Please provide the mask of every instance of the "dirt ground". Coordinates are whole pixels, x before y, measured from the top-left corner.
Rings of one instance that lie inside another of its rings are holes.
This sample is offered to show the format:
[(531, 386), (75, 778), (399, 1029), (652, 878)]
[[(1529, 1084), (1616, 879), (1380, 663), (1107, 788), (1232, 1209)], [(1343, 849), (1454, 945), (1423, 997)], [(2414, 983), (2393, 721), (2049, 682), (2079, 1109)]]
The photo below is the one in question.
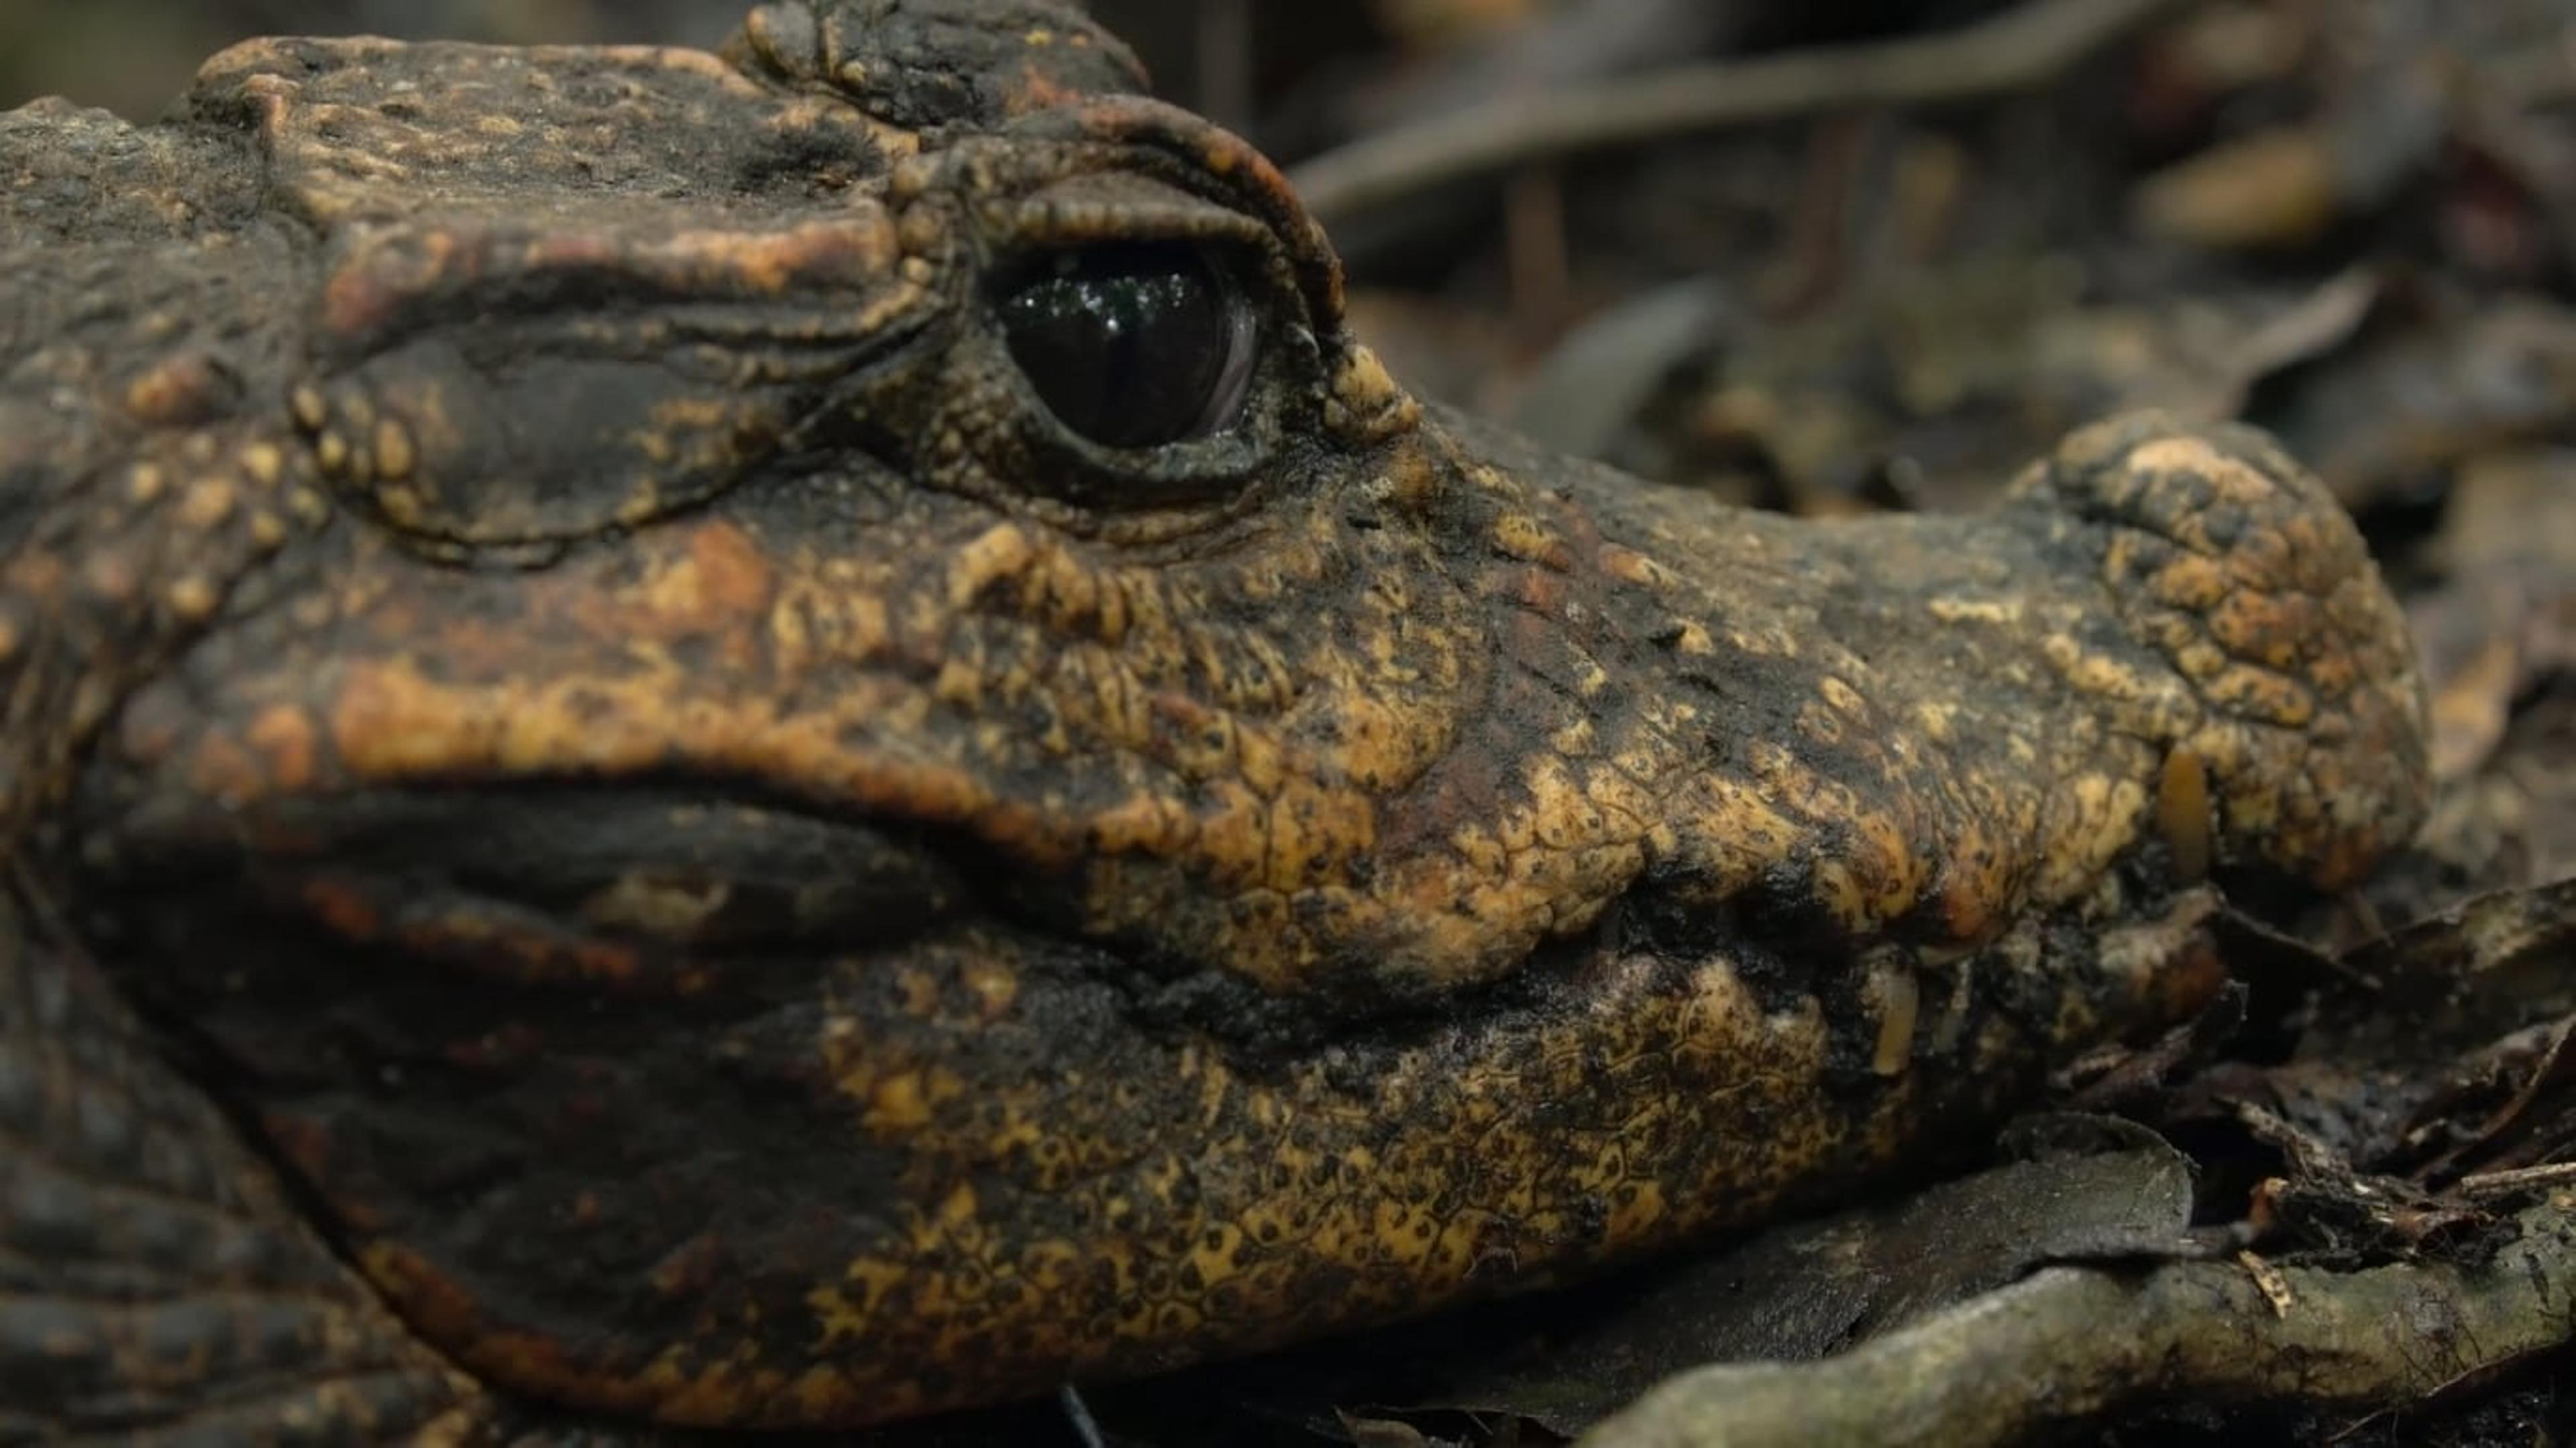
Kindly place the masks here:
[[(2249, 988), (2190, 1033), (2071, 1073), (2058, 1105), (2087, 1115), (2020, 1142), (1993, 1170), (1940, 1201), (1892, 1204), (1684, 1269), (1388, 1338), (903, 1436), (904, 1441), (1316, 1442), (1683, 1443), (1707, 1402), (1605, 1415), (1669, 1372), (1711, 1356), (1811, 1357), (1869, 1341), (1978, 1355), (2008, 1347), (1924, 1337), (1939, 1308), (2051, 1262), (2117, 1262), (2125, 1283), (2239, 1281), (2261, 1306), (2174, 1329), (2260, 1358), (2298, 1310), (2385, 1285), (2372, 1311), (2458, 1311), (2493, 1341), (2426, 1329), (2376, 1398), (2141, 1367), (2082, 1418), (2085, 1437), (2118, 1442), (2558, 1443), (2576, 1433), (2576, 1398), (2561, 1401), (2576, 1270), (2544, 1249), (2576, 1238), (2576, 891), (2550, 888), (2576, 874), (2576, 0), (1882, 0), (1239, 0), (1198, 5), (1115, 0), (1095, 9), (1139, 45), (1166, 93), (1241, 128), (1285, 160), (1347, 255), (1359, 327), (1417, 389), (1506, 418), (1550, 444), (1759, 506), (1809, 513), (1968, 506), (2073, 425), (2130, 406), (2250, 420), (2277, 431), (2352, 507), (2412, 616), (2433, 698), (2440, 805), (2419, 843), (2362, 892), (2246, 923), (2230, 962)], [(274, 30), (714, 44), (740, 0), (94, 0), (0, 8), (0, 106), (49, 91), (147, 116), (181, 88), (196, 59), (231, 38)], [(1849, 1318), (1815, 1340), (1747, 1337), (1744, 1282), (1829, 1240), (1858, 1261)], [(1829, 1378), (1813, 1365), (1712, 1386), (1734, 1400), (1899, 1391), (1891, 1378)], [(1965, 1261), (1942, 1247), (1945, 1213), (2008, 1214), (2043, 1196), (2050, 1209), (2008, 1218), (2019, 1252)], [(1611, 136), (1583, 121), (1660, 84), (1679, 99)], [(2522, 1318), (2484, 1317), (2504, 1262), (2539, 1285)], [(2051, 1414), (1956, 1421), (2005, 1439), (2067, 1425)], [(2534, 1314), (2558, 1326), (2507, 1342)]]

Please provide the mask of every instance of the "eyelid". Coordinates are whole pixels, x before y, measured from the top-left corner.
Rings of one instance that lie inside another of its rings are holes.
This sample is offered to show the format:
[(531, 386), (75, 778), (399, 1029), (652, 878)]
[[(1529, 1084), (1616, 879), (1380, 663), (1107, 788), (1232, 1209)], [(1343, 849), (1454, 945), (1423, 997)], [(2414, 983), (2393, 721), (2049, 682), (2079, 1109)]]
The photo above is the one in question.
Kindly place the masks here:
[(1278, 240), (1268, 226), (1255, 217), (1144, 176), (1110, 170), (1073, 176), (1024, 193), (996, 210), (996, 241), (1009, 246), (1064, 246), (1121, 240), (1231, 242), (1258, 249), (1275, 249)]

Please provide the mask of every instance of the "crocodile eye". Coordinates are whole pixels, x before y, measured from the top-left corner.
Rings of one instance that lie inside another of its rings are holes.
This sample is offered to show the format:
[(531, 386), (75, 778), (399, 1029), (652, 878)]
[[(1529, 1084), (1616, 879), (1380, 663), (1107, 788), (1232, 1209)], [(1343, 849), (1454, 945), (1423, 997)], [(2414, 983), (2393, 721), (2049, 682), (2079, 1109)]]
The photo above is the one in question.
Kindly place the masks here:
[(1248, 391), (1255, 348), (1248, 307), (1234, 286), (1198, 247), (1183, 243), (1141, 243), (1060, 251), (1044, 258), (1000, 300), (1001, 323), (1011, 356), (1045, 405), (1069, 428), (1095, 443), (1114, 448), (1152, 447), (1220, 432), (1233, 422)]

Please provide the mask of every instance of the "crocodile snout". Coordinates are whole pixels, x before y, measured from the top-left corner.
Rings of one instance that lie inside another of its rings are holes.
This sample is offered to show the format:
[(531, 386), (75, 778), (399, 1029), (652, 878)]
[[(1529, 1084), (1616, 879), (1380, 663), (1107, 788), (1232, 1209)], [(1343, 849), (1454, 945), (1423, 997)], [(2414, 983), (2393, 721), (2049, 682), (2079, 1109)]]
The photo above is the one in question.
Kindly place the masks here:
[(2267, 867), (2329, 891), (2355, 883), (2390, 842), (2390, 820), (2420, 820), (2429, 800), (2424, 697), (2401, 612), (2381, 582), (2359, 532), (2322, 483), (2262, 432), (2235, 424), (2186, 428), (2165, 415), (2143, 412), (2079, 430), (2014, 483), (2013, 503), (2049, 507), (2052, 528), (2097, 532), (2101, 578), (2112, 610), (2130, 635), (2165, 658), (2199, 707), (2169, 742), (2207, 772), (2218, 863)]

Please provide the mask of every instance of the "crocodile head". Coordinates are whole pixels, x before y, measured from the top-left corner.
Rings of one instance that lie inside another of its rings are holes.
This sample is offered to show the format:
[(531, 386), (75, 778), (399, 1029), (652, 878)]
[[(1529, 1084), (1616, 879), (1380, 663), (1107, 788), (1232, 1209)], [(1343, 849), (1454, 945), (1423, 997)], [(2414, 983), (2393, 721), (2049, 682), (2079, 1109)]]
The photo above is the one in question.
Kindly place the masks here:
[(47, 367), (95, 407), (17, 444), (47, 491), (2, 590), (20, 630), (9, 801), (86, 936), (414, 1330), (489, 1383), (532, 1399), (686, 1423), (844, 1425), (1166, 1366), (1496, 1291), (1825, 1199), (1973, 1134), (2070, 1052), (2186, 1013), (2214, 988), (2206, 877), (2350, 883), (2422, 810), (2421, 706), (2402, 625), (2346, 518), (2259, 435), (2135, 417), (2078, 433), (1983, 514), (1799, 523), (1543, 454), (1408, 397), (1344, 326), (1334, 256), (1272, 166), (1234, 137), (1149, 98), (1116, 41), (1051, 4), (766, 5), (724, 53), (266, 40), (217, 56), (173, 119), (116, 142), (172, 177), (167, 204), (115, 222), (62, 220)]

